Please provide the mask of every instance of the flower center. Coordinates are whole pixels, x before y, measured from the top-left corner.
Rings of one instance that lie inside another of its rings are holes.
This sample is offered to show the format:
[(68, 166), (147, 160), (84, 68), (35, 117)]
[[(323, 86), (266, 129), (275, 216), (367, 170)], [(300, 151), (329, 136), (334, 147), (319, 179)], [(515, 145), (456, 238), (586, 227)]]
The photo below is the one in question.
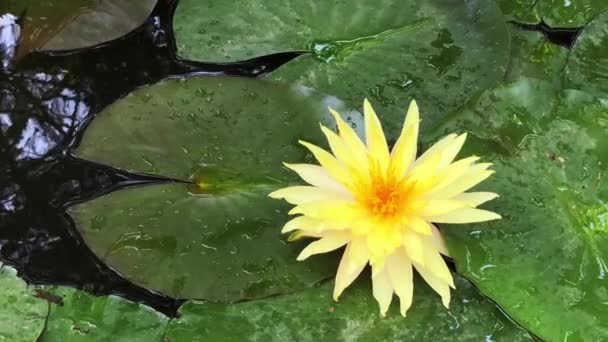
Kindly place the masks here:
[(404, 195), (398, 190), (389, 185), (384, 184), (376, 188), (375, 188), (367, 204), (368, 208), (375, 216), (390, 217), (394, 216), (400, 211)]
[(361, 198), (362, 202), (371, 215), (384, 220), (399, 219), (404, 215), (410, 201), (412, 186), (404, 179), (399, 180), (389, 175), (386, 177), (372, 177), (369, 188)]

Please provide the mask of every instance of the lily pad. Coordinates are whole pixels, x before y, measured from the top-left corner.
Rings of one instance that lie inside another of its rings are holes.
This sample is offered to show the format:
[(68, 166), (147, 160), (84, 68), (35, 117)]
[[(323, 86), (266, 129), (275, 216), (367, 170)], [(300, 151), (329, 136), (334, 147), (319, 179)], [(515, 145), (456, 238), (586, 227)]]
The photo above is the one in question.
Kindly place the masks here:
[(117, 0), (47, 0), (43, 1), (33, 0), (4, 0), (0, 6), (0, 13), (11, 13), (15, 15), (24, 15), (24, 25), (21, 36), (22, 37), (18, 51), (18, 58), (23, 56), (32, 51), (42, 51), (63, 50), (87, 47), (110, 41), (126, 34), (145, 22), (156, 4), (156, 0), (125, 1)]
[(608, 109), (605, 103), (583, 92), (570, 90), (560, 93), (550, 84), (526, 79), (487, 92), (474, 107), (436, 129), (436, 134), (461, 129), (469, 131), (472, 137), (464, 154), (475, 153), (494, 163), (496, 174), (482, 186), (484, 190), (498, 193), (502, 196), (488, 205), (488, 209), (500, 213), (504, 219), (492, 222), (461, 226), (442, 226), (442, 231), (460, 272), (475, 283), (483, 293), (493, 299), (515, 320), (543, 339), (585, 341), (608, 339), (608, 324), (605, 319), (608, 291), (606, 258), (608, 254), (608, 205), (604, 200), (608, 194), (608, 184), (605, 180), (605, 166), (608, 161), (607, 129)]
[(582, 90), (603, 98), (608, 97), (608, 11), (603, 13), (599, 16), (586, 27), (583, 30), (576, 40), (569, 57), (565, 75), (565, 83), (567, 87)]
[(44, 327), (49, 308), (47, 304), (44, 300), (34, 297), (33, 292), (22, 279), (18, 278), (16, 270), (0, 264), (0, 341), (21, 342), (36, 342)]
[(512, 82), (517, 80), (522, 77), (527, 77), (536, 78), (553, 81), (556, 85), (561, 85), (562, 77), (562, 73), (567, 61), (569, 50), (562, 46), (553, 43), (547, 39), (543, 33), (537, 31), (523, 30), (511, 25), (511, 34), (512, 38), (511, 51), (511, 59), (507, 73), (506, 80)]
[(68, 342), (87, 341), (129, 341), (138, 342), (161, 341), (166, 329), (169, 318), (146, 306), (128, 301), (122, 298), (115, 296), (96, 297), (85, 292), (69, 288), (45, 288), (40, 290), (44, 293), (51, 303), (50, 312), (45, 330), (39, 341), (64, 341)]
[(305, 85), (326, 94), (335, 95), (352, 107), (358, 107), (364, 97), (369, 97), (384, 120), (388, 136), (394, 139), (401, 127), (404, 109), (413, 97), (425, 107), (429, 119), (424, 121), (425, 125), (464, 104), (472, 95), (494, 85), (504, 74), (508, 62), (509, 36), (503, 15), (495, 3), (483, 0), (460, 2), (445, 0), (386, 0), (371, 2), (366, 0), (346, 1), (277, 1), (257, 0), (239, 4), (239, 11), (234, 11), (234, 2), (185, 0), (179, 2), (174, 20), (179, 55), (184, 58), (216, 62), (229, 62), (286, 51), (308, 52), (268, 75), (270, 79)]
[[(76, 154), (80, 157), (116, 167), (194, 182), (199, 185), (178, 182), (122, 190), (73, 207), (69, 211), (88, 246), (106, 263), (137, 284), (177, 298), (196, 298), (224, 302), (288, 292), (312, 285), (334, 273), (337, 264), (332, 257), (317, 263), (298, 263), (295, 259), (302, 245), (288, 244), (281, 239), (280, 228), (288, 219), (286, 205), (267, 197), (268, 193), (297, 179), (281, 162), (310, 162), (312, 157), (298, 144), (298, 140), (322, 141), (318, 122), (329, 122), (328, 104), (340, 109), (340, 103), (334, 98), (313, 97), (308, 89), (288, 87), (263, 80), (231, 78), (199, 78), (186, 80), (174, 80), (141, 89), (108, 107), (88, 128)], [(354, 111), (349, 117), (354, 126), (361, 117)]]
[(180, 318), (171, 321), (165, 338), (168, 342), (187, 341), (197, 342), (210, 341), (455, 341), (495, 340), (502, 341), (531, 341), (530, 336), (505, 317), (495, 305), (479, 295), (475, 288), (460, 277), (456, 276), (456, 288), (450, 310), (445, 309), (438, 297), (417, 277), (413, 307), (406, 318), (401, 317), (395, 307), (384, 318), (379, 315), (368, 281), (359, 281), (345, 293), (339, 303), (334, 302), (331, 297), (333, 282), (294, 294), (230, 305), (222, 305), (191, 301), (180, 307)]

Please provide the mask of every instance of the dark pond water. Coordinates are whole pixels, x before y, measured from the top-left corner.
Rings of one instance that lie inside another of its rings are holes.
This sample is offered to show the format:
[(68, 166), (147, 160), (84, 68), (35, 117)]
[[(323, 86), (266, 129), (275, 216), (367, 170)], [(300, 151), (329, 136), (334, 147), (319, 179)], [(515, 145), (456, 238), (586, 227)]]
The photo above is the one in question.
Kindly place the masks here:
[[(181, 302), (149, 291), (132, 284), (102, 263), (84, 244), (64, 209), (68, 204), (93, 198), (120, 187), (134, 186), (142, 183), (164, 181), (143, 175), (131, 174), (74, 158), (70, 154), (88, 123), (106, 106), (139, 87), (157, 82), (162, 79), (196, 74), (209, 76), (226, 75), (257, 77), (275, 69), (295, 57), (296, 53), (284, 53), (233, 64), (206, 64), (179, 60), (174, 54), (175, 46), (171, 29), (172, 16), (177, 0), (160, 0), (147, 22), (136, 30), (123, 38), (96, 47), (63, 53), (34, 53), (22, 60), (9, 71), (0, 72), (0, 260), (17, 268), (21, 276), (30, 282), (74, 286), (98, 294), (117, 294), (135, 301), (143, 302), (173, 317)], [(554, 42), (570, 47), (577, 30), (550, 31), (543, 24), (524, 28), (543, 31)], [(6, 51), (0, 51), (1, 58)]]

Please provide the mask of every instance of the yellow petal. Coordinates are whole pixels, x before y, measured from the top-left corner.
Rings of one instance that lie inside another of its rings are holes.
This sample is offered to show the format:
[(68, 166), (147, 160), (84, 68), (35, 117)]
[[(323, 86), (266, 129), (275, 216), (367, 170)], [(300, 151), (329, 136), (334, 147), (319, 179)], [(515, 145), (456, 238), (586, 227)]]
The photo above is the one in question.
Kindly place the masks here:
[(391, 157), (391, 169), (397, 176), (403, 176), (410, 168), (416, 156), (417, 148), (417, 142), (419, 126), (419, 111), (416, 101), (413, 100), (410, 104), (403, 127), (400, 135), (392, 150)]
[(428, 149), (415, 161), (414, 166), (425, 162), (429, 158), (435, 157), (439, 156), (439, 161), (441, 162), (443, 152), (449, 145), (453, 143), (458, 136), (455, 134), (449, 134), (437, 142)]
[(474, 207), (478, 206), (484, 203), (499, 197), (499, 195), (495, 193), (489, 192), (472, 192), (468, 193), (462, 193), (454, 197), (455, 200), (463, 201)]
[(414, 265), (418, 272), (429, 286), (437, 293), (441, 296), (442, 302), (445, 307), (449, 309), (450, 298), (451, 300), (450, 288), (449, 284), (443, 280), (439, 278), (433, 274), (425, 270), (421, 267), (418, 267), (418, 265)]
[(361, 264), (365, 265), (369, 262), (370, 254), (367, 248), (366, 242), (364, 238), (360, 237), (354, 237), (352, 241), (349, 245), (351, 246), (348, 260), (349, 262), (348, 267), (352, 270), (359, 268)]
[(313, 233), (320, 233), (326, 230), (337, 230), (346, 228), (347, 227), (339, 224), (332, 223), (328, 221), (321, 220), (306, 216), (298, 216), (291, 220), (286, 223), (281, 232), (286, 233), (291, 232), (297, 230), (303, 231), (307, 231)]
[(442, 152), (442, 159), (440, 164), (440, 168), (448, 166), (455, 158), (458, 154), (462, 148), (466, 140), (467, 132), (458, 136), (451, 141), (445, 148)]
[(417, 233), (424, 235), (430, 235), (432, 234), (431, 225), (426, 221), (418, 217), (414, 216), (408, 218), (405, 224), (408, 228)]
[[(383, 267), (387, 255), (391, 253), (402, 244), (402, 238), (403, 236), (401, 227), (397, 226), (393, 223), (380, 223), (376, 222), (375, 224), (370, 224), (372, 233), (367, 234), (366, 238), (367, 242), (368, 250), (370, 254), (370, 264), (373, 266), (377, 266), (373, 269), (380, 271)], [(357, 222), (359, 225), (361, 222)]]
[(467, 173), (474, 163), (481, 158), (473, 156), (471, 157), (465, 158), (451, 164), (439, 171), (436, 176), (440, 181), (430, 189), (428, 194), (426, 194), (426, 198), (431, 198), (446, 199), (443, 197), (433, 196), (435, 192), (451, 184), (460, 177)]
[(325, 234), (318, 240), (311, 243), (305, 248), (302, 251), (297, 258), (298, 262), (306, 259), (312, 255), (329, 252), (339, 248), (343, 246), (350, 241), (352, 237), (349, 232), (341, 231), (337, 231), (335, 232), (329, 232)]
[(378, 163), (382, 171), (387, 170), (390, 160), (390, 156), (385, 136), (380, 122), (376, 114), (369, 101), (365, 98), (364, 103), (364, 113), (366, 141), (368, 151), (371, 158), (378, 162)]
[(439, 251), (435, 248), (432, 239), (422, 239), (422, 246), (424, 253), (424, 257), (425, 265), (416, 265), (422, 267), (425, 271), (431, 273), (452, 287), (454, 287), (453, 279), (451, 273)]
[(306, 147), (315, 157), (320, 164), (328, 173), (333, 179), (340, 183), (344, 186), (348, 188), (351, 183), (351, 175), (341, 162), (335, 159), (333, 155), (321, 148), (313, 144), (303, 141), (299, 141), (299, 143)]
[(300, 229), (315, 231), (317, 230), (317, 227), (322, 221), (305, 216), (298, 216), (287, 222), (282, 229), (280, 233), (288, 233)]
[(416, 214), (419, 215), (425, 219), (431, 217), (445, 214), (461, 208), (468, 207), (467, 202), (454, 200), (430, 200), (426, 201), (426, 205), (416, 211)]
[(365, 146), (359, 137), (350, 125), (341, 118), (340, 114), (331, 108), (328, 108), (336, 121), (338, 128), (339, 134), (348, 148), (354, 155), (359, 156), (362, 154), (362, 158), (366, 159), (367, 150)]
[(290, 242), (296, 241), (305, 238), (320, 238), (324, 235), (323, 234), (322, 232), (308, 231), (300, 230), (298, 230), (294, 232), (288, 237), (287, 241)]
[(336, 192), (323, 188), (319, 188), (311, 186), (294, 186), (277, 190), (269, 194), (269, 197), (280, 199), (284, 199), (289, 203), (296, 205), (321, 200), (328, 200), (332, 199), (337, 200), (341, 199), (346, 200), (353, 198), (342, 192)]
[(404, 249), (408, 257), (408, 258), (421, 265), (424, 265), (425, 263), (422, 239), (417, 233), (411, 232), (406, 231), (403, 235), (403, 243)]
[(387, 258), (386, 267), (391, 284), (400, 301), (400, 313), (405, 318), (407, 310), (411, 307), (413, 295), (413, 278), (412, 265), (403, 248), (399, 248), (391, 255)]
[(469, 167), (465, 173), (450, 183), (443, 186), (441, 188), (437, 187), (432, 190), (428, 195), (434, 198), (451, 198), (460, 194), (468, 190), (486, 179), (495, 172), (491, 170), (486, 170), (493, 164), (487, 163), (480, 163)]
[(350, 223), (354, 222), (361, 217), (361, 213), (357, 206), (352, 201), (338, 200), (322, 200), (313, 202), (301, 204), (293, 208), (289, 212), (290, 215), (300, 214), (322, 220), (326, 220), (341, 223)]
[(357, 278), (364, 268), (366, 266), (367, 262), (358, 263), (354, 262), (351, 258), (352, 243), (347, 245), (347, 246), (339, 264), (338, 269), (336, 274), (335, 283), (333, 294), (333, 298), (336, 302), (339, 297), (346, 288)]
[(336, 158), (349, 167), (351, 171), (354, 170), (359, 170), (364, 171), (361, 173), (367, 173), (368, 164), (368, 159), (364, 150), (354, 150), (348, 147), (343, 138), (339, 136), (325, 126), (321, 125), (321, 129), (325, 136), (332, 151)]
[(437, 251), (446, 256), (450, 256), (447, 247), (443, 238), (440, 232), (436, 226), (435, 225), (431, 225), (432, 229), (432, 238), (431, 236), (433, 246), (437, 249)]
[[(433, 154), (420, 162), (416, 161), (409, 173), (408, 176), (411, 180), (417, 182), (416, 186), (419, 188), (421, 187), (428, 188), (435, 185), (435, 182), (431, 176), (436, 174), (438, 170), (441, 159), (441, 154)], [(430, 181), (432, 181), (432, 184), (425, 184)], [(422, 187), (419, 183), (425, 183)]]
[(373, 295), (379, 304), (380, 308), (380, 315), (385, 316), (390, 306), (393, 296), (393, 288), (387, 272), (385, 268), (383, 271), (379, 272), (376, 276), (372, 278), (372, 287)]
[(446, 214), (438, 216), (431, 217), (427, 218), (432, 222), (439, 223), (460, 224), (467, 223), (472, 223), (488, 221), (492, 220), (501, 219), (501, 216), (498, 214), (490, 211), (472, 208), (462, 208)]
[(292, 164), (284, 163), (285, 166), (290, 169), (297, 173), (304, 181), (313, 186), (330, 190), (336, 192), (348, 194), (346, 188), (339, 183), (330, 176), (325, 169), (320, 166), (316, 165), (306, 164)]

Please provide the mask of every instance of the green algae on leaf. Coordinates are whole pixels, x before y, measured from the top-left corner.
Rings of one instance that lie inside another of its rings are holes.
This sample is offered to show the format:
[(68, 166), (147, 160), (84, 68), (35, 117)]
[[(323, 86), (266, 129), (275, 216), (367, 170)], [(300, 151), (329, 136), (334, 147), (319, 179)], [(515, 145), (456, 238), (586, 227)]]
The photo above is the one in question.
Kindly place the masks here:
[(44, 327), (49, 308), (48, 304), (42, 299), (34, 297), (34, 291), (22, 279), (18, 278), (16, 270), (10, 267), (0, 264), (0, 341), (15, 342), (32, 342), (37, 340)]
[(608, 10), (596, 18), (587, 26), (582, 30), (575, 43), (570, 54), (565, 74), (565, 82), (566, 87), (582, 90), (602, 98), (608, 98)]
[(301, 51), (306, 53), (269, 74), (266, 78), (293, 84), (298, 83), (344, 100), (349, 107), (357, 108), (363, 98), (369, 98), (386, 123), (386, 132), (390, 139), (395, 138), (400, 128), (404, 110), (413, 97), (427, 109), (428, 118), (422, 122), (423, 127), (462, 105), (472, 96), (493, 85), (503, 77), (508, 63), (509, 36), (503, 16), (495, 3), (483, 0), (460, 2), (445, 0), (385, 0), (373, 2), (367, 0), (345, 1), (270, 1), (256, 0), (243, 3), (239, 11), (232, 11), (233, 2), (184, 0), (179, 3), (174, 20), (179, 55), (183, 58), (219, 62), (231, 62), (286, 51)]
[(189, 341), (193, 342), (214, 341), (412, 341), (480, 341), (484, 340), (509, 341), (532, 341), (529, 335), (515, 325), (500, 312), (493, 303), (480, 296), (474, 287), (459, 276), (455, 276), (456, 287), (450, 310), (443, 308), (439, 297), (417, 276), (413, 306), (404, 319), (395, 307), (384, 317), (380, 316), (371, 293), (368, 279), (361, 279), (351, 288), (346, 291), (339, 303), (331, 300), (331, 288), (334, 282), (292, 294), (236, 304), (222, 305), (191, 301), (182, 306), (179, 318), (171, 321), (165, 337), (168, 342)]
[[(197, 184), (178, 182), (121, 190), (68, 209), (88, 246), (107, 264), (135, 283), (177, 298), (192, 298), (228, 302), (246, 298), (257, 298), (310, 286), (333, 274), (337, 265), (331, 256), (317, 263), (297, 263), (295, 259), (302, 246), (298, 244), (287, 244), (281, 239), (280, 228), (288, 219), (286, 205), (266, 197), (270, 192), (296, 180), (295, 176), (281, 165), (283, 160), (309, 162), (311, 157), (298, 143), (299, 139), (316, 142), (323, 141), (318, 122), (331, 123), (327, 105), (343, 110), (336, 98), (315, 96), (307, 89), (251, 79), (215, 77), (168, 81), (141, 89), (108, 107), (93, 121), (76, 153), (79, 157), (131, 171), (151, 173)], [(353, 111), (347, 118), (355, 126), (362, 118)]]
[[(484, 190), (498, 193), (502, 196), (489, 204), (487, 209), (501, 213), (503, 220), (472, 225), (456, 226), (442, 225), (442, 231), (459, 271), (472, 281), (514, 319), (539, 337), (548, 340), (600, 340), (608, 338), (608, 324), (604, 321), (608, 291), (606, 259), (608, 255), (608, 236), (605, 232), (607, 207), (604, 200), (608, 194), (608, 184), (605, 180), (605, 166), (608, 161), (607, 125), (603, 124), (607, 119), (608, 108), (605, 103), (590, 95), (576, 90), (559, 91), (549, 82), (523, 79), (487, 92), (478, 102), (435, 129), (436, 135), (459, 128), (470, 132), (476, 144), (466, 144), (464, 153), (470, 153), (473, 148), (483, 159), (493, 161), (496, 174), (484, 184)], [(521, 94), (527, 96), (503, 96)]]
[(141, 304), (134, 303), (116, 296), (102, 296), (98, 297), (85, 292), (69, 288), (62, 288), (42, 287), (41, 291), (47, 292), (56, 299), (50, 303), (50, 310), (45, 330), (38, 341), (43, 342), (62, 341), (66, 342), (91, 341), (103, 342), (107, 341), (146, 342), (161, 341), (167, 326), (169, 318)]

